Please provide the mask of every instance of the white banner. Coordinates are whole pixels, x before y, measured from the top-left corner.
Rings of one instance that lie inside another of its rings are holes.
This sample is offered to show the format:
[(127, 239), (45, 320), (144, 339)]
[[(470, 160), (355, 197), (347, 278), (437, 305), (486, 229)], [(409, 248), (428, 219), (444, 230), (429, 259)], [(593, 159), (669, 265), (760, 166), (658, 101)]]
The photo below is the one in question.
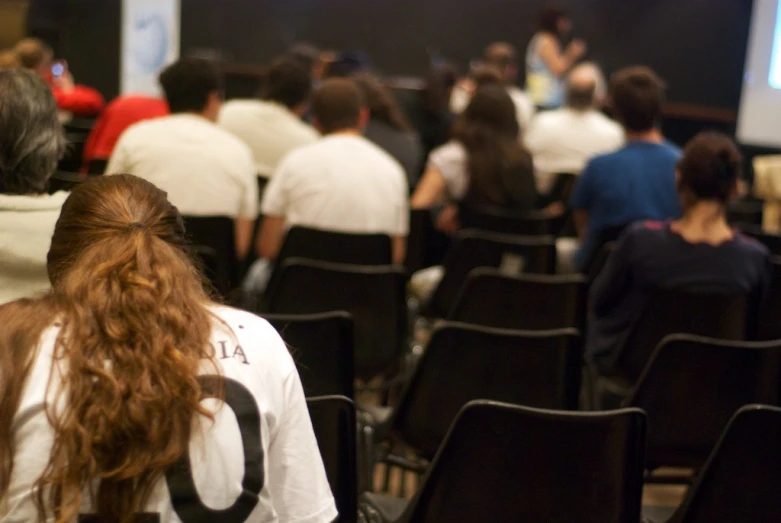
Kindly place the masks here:
[(158, 74), (164, 67), (178, 59), (180, 51), (180, 0), (123, 0), (122, 9), (122, 27), (120, 89), (122, 94), (145, 94), (155, 96), (160, 95), (160, 88), (157, 81)]

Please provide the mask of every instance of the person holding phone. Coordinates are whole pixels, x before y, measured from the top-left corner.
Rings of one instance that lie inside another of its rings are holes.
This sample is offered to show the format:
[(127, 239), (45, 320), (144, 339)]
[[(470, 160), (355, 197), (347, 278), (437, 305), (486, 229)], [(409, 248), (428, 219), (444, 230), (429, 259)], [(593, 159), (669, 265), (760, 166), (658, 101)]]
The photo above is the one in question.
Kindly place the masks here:
[(25, 38), (17, 43), (14, 50), (22, 67), (36, 72), (46, 80), (52, 90), (59, 109), (77, 117), (89, 117), (94, 116), (102, 110), (105, 104), (103, 96), (95, 89), (82, 85), (76, 84), (73, 76), (69, 70), (67, 62), (63, 61), (55, 61), (52, 49), (41, 40), (34, 38)]
[(527, 90), (535, 104), (541, 110), (558, 108), (564, 103), (564, 88), (563, 79), (572, 67), (586, 54), (587, 46), (582, 40), (575, 39), (569, 45), (562, 49), (562, 41), (572, 30), (572, 21), (561, 8), (549, 6), (543, 8), (538, 15), (537, 26), (537, 31), (528, 46), (526, 59), (527, 81)]

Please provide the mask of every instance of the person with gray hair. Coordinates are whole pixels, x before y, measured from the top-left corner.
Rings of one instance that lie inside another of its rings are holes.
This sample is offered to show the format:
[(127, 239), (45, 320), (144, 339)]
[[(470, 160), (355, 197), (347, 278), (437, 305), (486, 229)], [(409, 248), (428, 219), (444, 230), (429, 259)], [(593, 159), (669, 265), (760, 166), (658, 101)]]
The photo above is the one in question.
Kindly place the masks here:
[(599, 68), (594, 63), (584, 63), (574, 68), (566, 78), (566, 102), (564, 107), (554, 110), (542, 112), (537, 115), (524, 137), (524, 141), (534, 160), (538, 189), (542, 195), (550, 192), (557, 174), (562, 173), (580, 174), (586, 164), (592, 157), (617, 150), (624, 143), (624, 133), (620, 125), (600, 112), (599, 108), (605, 97), (605, 80)]
[(60, 192), (51, 195), (47, 194), (48, 184), (66, 147), (64, 132), (59, 122), (57, 105), (50, 89), (40, 77), (32, 72), (20, 69), (0, 69), (0, 183), (0, 304), (41, 292), (49, 288), (46, 260), (55, 223), (68, 193)]

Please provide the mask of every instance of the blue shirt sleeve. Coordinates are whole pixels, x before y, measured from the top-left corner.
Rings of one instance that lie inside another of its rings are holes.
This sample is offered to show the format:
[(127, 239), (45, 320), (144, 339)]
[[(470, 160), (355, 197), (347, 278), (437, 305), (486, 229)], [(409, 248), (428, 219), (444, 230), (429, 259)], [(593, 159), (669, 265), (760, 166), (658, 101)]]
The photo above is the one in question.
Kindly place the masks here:
[(570, 200), (570, 208), (577, 210), (588, 210), (592, 207), (594, 179), (596, 175), (592, 162), (588, 163), (582, 174), (577, 178)]

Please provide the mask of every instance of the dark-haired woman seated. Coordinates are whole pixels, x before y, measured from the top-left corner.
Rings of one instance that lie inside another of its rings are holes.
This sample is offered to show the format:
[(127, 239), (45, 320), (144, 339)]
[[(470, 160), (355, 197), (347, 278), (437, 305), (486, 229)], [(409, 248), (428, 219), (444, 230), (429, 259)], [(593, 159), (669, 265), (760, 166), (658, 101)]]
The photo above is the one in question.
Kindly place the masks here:
[(127, 175), (101, 176), (76, 188), (66, 200), (52, 238), (47, 264), (53, 290), (45, 297), (10, 302), (0, 309), (0, 522), (156, 522), (221, 521), (329, 523), (337, 516), (295, 365), (281, 338), (268, 323), (254, 315), (211, 303), (187, 251), (182, 218), (163, 192), (145, 180)]
[(586, 351), (592, 356), (606, 355), (616, 349), (655, 288), (684, 288), (717, 294), (764, 293), (771, 277), (770, 254), (764, 246), (732, 229), (727, 223), (726, 208), (729, 201), (736, 195), (741, 166), (741, 156), (731, 138), (715, 133), (702, 133), (690, 141), (677, 167), (678, 189), (684, 213), (680, 220), (669, 222), (644, 222), (633, 225), (622, 237), (604, 269), (593, 286), (590, 294), (591, 318)]

